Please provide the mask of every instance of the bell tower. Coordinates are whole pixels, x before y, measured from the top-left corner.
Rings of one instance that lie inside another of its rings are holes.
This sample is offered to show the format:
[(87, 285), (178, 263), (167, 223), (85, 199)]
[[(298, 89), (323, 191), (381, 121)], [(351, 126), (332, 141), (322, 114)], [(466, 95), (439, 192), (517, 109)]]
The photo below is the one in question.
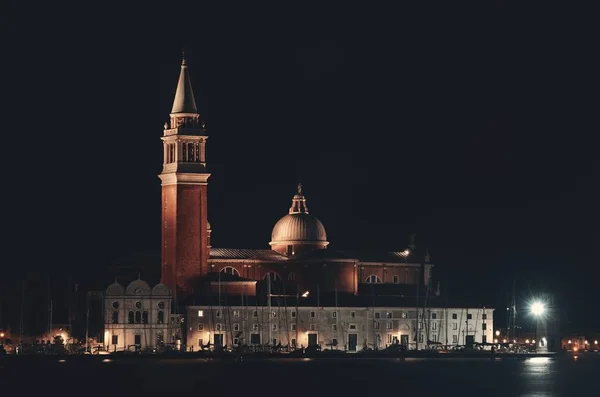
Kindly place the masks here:
[(208, 272), (207, 262), (209, 253), (208, 242), (207, 207), (207, 183), (210, 175), (207, 171), (205, 152), (206, 141), (208, 137), (205, 124), (199, 117), (186, 62), (183, 58), (177, 88), (169, 122), (165, 123), (162, 137), (164, 152), (163, 169), (160, 175), (162, 189), (161, 258), (161, 281), (177, 294), (185, 296), (192, 292), (194, 280)]

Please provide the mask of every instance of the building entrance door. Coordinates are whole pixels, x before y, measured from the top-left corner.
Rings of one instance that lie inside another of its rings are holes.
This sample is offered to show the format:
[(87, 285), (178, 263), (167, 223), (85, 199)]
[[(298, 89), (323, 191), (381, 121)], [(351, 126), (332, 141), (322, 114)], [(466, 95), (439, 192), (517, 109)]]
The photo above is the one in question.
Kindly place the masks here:
[(465, 345), (469, 347), (473, 346), (474, 342), (474, 335), (467, 335), (466, 338)]
[(315, 333), (311, 333), (313, 334), (308, 334), (308, 346), (317, 345), (317, 334)]
[(408, 336), (410, 335), (401, 335), (400, 338), (400, 344), (404, 346), (408, 346)]
[(134, 344), (139, 345), (141, 345), (141, 335), (135, 335), (134, 338)]
[(357, 345), (357, 334), (349, 334), (348, 337), (348, 350), (353, 352), (356, 351)]
[(214, 343), (215, 347), (222, 347), (223, 345), (223, 335), (221, 334), (215, 334), (214, 337)]

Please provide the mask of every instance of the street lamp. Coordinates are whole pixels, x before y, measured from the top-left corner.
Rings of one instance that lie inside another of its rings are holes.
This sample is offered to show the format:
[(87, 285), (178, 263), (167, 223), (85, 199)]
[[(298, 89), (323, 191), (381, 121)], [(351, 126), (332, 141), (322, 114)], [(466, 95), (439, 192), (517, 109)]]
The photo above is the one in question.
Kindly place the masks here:
[[(544, 316), (546, 312), (546, 308), (544, 303), (540, 301), (533, 301), (530, 306), (530, 310), (531, 314), (535, 317), (536, 323), (536, 338), (539, 342), (540, 351), (542, 350), (546, 351), (547, 349), (546, 343), (546, 339), (543, 335), (539, 335), (540, 331), (540, 321)], [(538, 351), (538, 347), (536, 344), (536, 351)]]
[(530, 308), (531, 312), (535, 317), (539, 317), (543, 315), (545, 312), (545, 304), (539, 301), (536, 301), (531, 304)]

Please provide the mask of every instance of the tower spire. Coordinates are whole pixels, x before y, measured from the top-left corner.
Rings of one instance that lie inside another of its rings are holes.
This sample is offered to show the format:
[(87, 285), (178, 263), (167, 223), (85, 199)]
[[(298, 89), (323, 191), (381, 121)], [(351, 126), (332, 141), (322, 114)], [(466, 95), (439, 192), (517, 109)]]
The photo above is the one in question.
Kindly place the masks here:
[(198, 114), (191, 82), (189, 75), (187, 64), (183, 50), (182, 51), (182, 55), (181, 70), (171, 114), (187, 113), (188, 114), (193, 115)]

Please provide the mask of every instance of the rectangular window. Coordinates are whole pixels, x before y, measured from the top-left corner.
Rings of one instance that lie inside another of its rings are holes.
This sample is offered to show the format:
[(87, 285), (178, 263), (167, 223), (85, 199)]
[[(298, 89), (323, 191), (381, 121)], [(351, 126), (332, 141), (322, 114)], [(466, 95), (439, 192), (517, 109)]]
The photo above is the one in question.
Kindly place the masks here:
[(436, 330), (437, 328), (437, 324), (436, 322), (432, 322), (432, 330)]
[(272, 329), (273, 331), (277, 331), (277, 324), (272, 324)]
[(296, 311), (292, 311), (291, 313), (291, 317), (294, 318), (296, 318)]
[(387, 328), (388, 330), (392, 330), (393, 328), (393, 323), (392, 321), (388, 321), (387, 324)]
[(332, 312), (332, 316), (333, 318), (337, 318), (337, 311), (333, 311), (335, 312)]
[(234, 338), (233, 340), (233, 344), (236, 345), (240, 344), (239, 343), (239, 338)]
[(424, 317), (424, 313), (422, 312), (418, 312), (418, 318), (421, 319)]
[(216, 325), (216, 331), (221, 331), (222, 329), (222, 324), (218, 323)]
[(393, 335), (388, 333), (387, 336), (387, 343), (391, 344), (393, 340)]
[(472, 314), (470, 313), (467, 314), (467, 319), (470, 320), (472, 319)]
[(277, 317), (277, 313), (278, 312), (274, 311), (272, 313), (272, 318), (276, 318)]
[(386, 318), (390, 319), (394, 317), (393, 316), (391, 312), (387, 312), (386, 314)]
[(458, 324), (456, 323), (452, 323), (452, 330), (458, 330)]
[(380, 329), (380, 325), (378, 321), (374, 321), (374, 329)]
[(292, 348), (295, 348), (296, 346), (296, 339), (294, 338), (291, 339), (291, 344)]
[(458, 337), (455, 333), (453, 336), (452, 334), (452, 343), (458, 343)]
[(432, 334), (432, 340), (433, 342), (437, 342), (438, 341), (438, 337), (437, 334)]
[(398, 284), (399, 282), (399, 277), (398, 275), (394, 275), (393, 278), (393, 283)]
[(423, 323), (422, 322), (418, 322), (418, 329), (423, 329)]
[(482, 330), (484, 330), (484, 332), (487, 328), (486, 323), (482, 323)]
[(424, 339), (424, 336), (421, 332), (419, 335), (419, 343), (423, 343)]
[(259, 311), (255, 310), (253, 312), (253, 318), (257, 318), (258, 316), (258, 312)]
[(235, 318), (239, 318), (240, 314), (240, 311), (238, 310), (234, 310), (233, 313), (233, 317)]
[(199, 323), (198, 326), (198, 331), (204, 331), (204, 325), (203, 323)]
[(203, 310), (198, 310), (198, 317), (203, 317)]
[(310, 311), (310, 318), (315, 318), (315, 312), (314, 311)]
[(401, 318), (406, 319), (408, 318), (408, 313), (406, 312), (402, 312), (401, 317)]
[(482, 318), (483, 320), (487, 320), (487, 314), (483, 313), (485, 314), (482, 314)]
[(353, 310), (350, 314), (351, 318), (355, 318), (356, 316), (356, 312), (354, 311)]
[(356, 330), (356, 324), (350, 324), (349, 327), (350, 330)]
[(485, 343), (483, 344), (487, 343), (487, 337), (486, 335), (482, 335), (482, 343)]
[(233, 328), (234, 331), (238, 331), (240, 330), (240, 326), (239, 323), (234, 323)]
[(217, 310), (216, 313), (216, 318), (221, 318), (221, 310)]
[(433, 319), (437, 319), (437, 313), (433, 312), (435, 313), (431, 313), (431, 318)]
[(337, 331), (337, 325), (336, 324), (332, 324), (332, 331)]
[(112, 335), (112, 345), (118, 345), (118, 335)]
[(251, 334), (250, 343), (253, 345), (259, 345), (260, 343), (260, 334)]
[(296, 331), (296, 324), (291, 324), (291, 329), (292, 331)]
[(259, 329), (259, 325), (255, 323), (253, 324), (252, 325), (252, 330), (254, 331), (258, 331)]
[(452, 319), (456, 320), (457, 318), (457, 313), (452, 313)]
[(198, 346), (201, 347), (204, 345), (203, 340), (201, 337), (199, 340), (198, 338)]
[(315, 324), (310, 324), (310, 330), (314, 331), (315, 329), (316, 331), (316, 327)]
[(380, 313), (379, 312), (375, 312), (375, 318), (378, 319), (380, 318)]

